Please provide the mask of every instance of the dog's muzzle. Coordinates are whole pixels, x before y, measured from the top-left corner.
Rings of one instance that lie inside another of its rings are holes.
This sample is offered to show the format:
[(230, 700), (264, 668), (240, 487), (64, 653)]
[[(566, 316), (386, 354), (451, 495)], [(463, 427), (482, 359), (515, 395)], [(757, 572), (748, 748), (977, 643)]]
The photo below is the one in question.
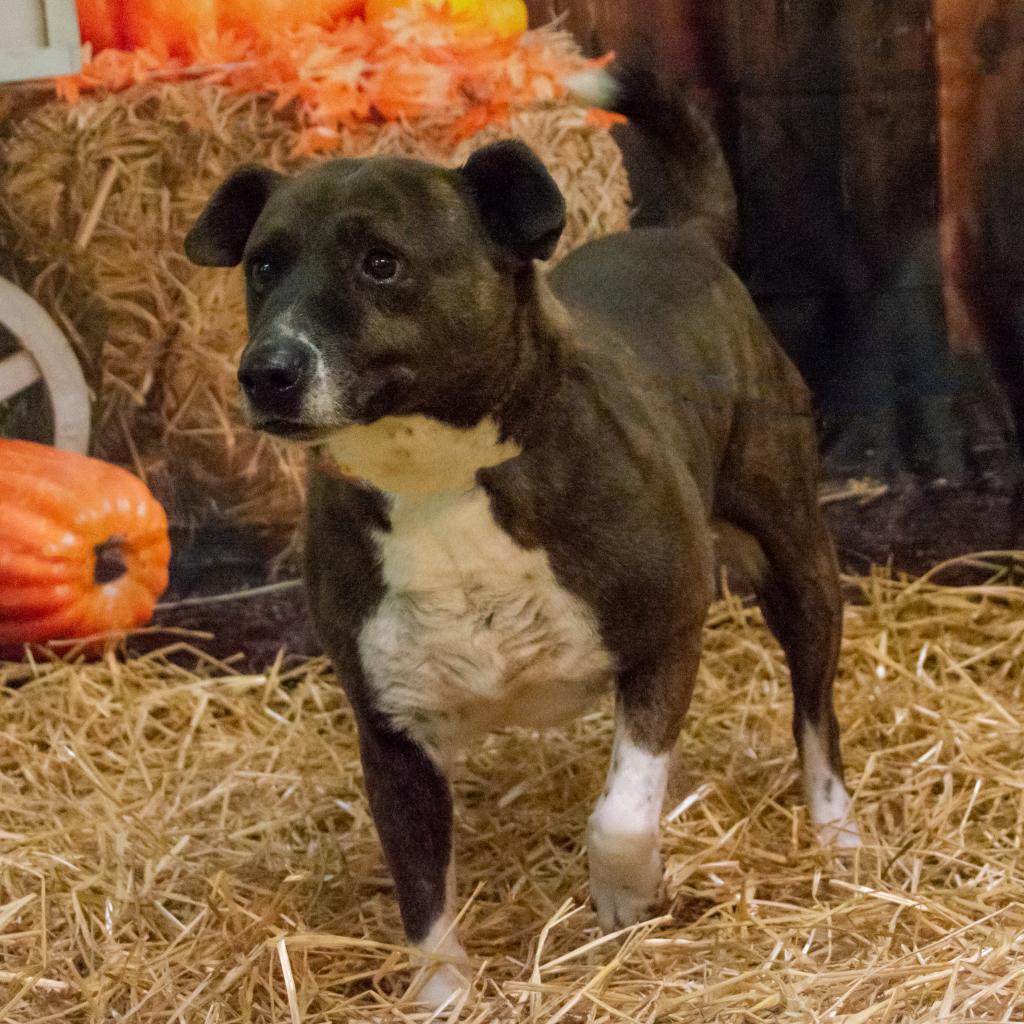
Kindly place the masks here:
[(307, 344), (294, 341), (263, 342), (244, 353), (239, 366), (238, 378), (254, 418), (258, 420), (301, 420), (303, 398), (306, 388), (315, 372), (316, 352)]

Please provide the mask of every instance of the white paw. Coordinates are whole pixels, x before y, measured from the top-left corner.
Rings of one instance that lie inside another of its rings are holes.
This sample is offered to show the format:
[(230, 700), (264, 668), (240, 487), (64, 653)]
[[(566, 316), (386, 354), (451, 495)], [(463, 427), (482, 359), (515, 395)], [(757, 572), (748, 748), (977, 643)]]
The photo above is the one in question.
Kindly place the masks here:
[(591, 828), (588, 844), (591, 896), (602, 932), (610, 932), (636, 924), (654, 916), (663, 897), (663, 868), (656, 837), (651, 835), (608, 835)]
[(411, 1000), (425, 1005), (434, 1011), (452, 1008), (458, 1003), (464, 993), (471, 988), (471, 980), (468, 974), (454, 964), (439, 964), (433, 967), (425, 967), (420, 975), (412, 984), (409, 994)]
[(837, 851), (861, 849), (862, 843), (859, 827), (855, 819), (851, 817), (846, 817), (842, 819), (830, 821), (816, 825), (816, 832), (818, 841), (823, 847)]
[(826, 754), (827, 741), (811, 724), (805, 724), (801, 747), (803, 779), (808, 807), (818, 840), (822, 846), (836, 851), (858, 849), (861, 845), (860, 834), (852, 808), (852, 801), (840, 776)]

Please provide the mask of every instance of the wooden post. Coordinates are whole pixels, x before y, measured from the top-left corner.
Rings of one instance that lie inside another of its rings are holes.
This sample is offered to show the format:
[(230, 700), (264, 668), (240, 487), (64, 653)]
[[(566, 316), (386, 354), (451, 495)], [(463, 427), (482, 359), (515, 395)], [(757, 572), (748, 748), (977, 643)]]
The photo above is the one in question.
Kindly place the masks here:
[(981, 65), (975, 47), (975, 32), (993, 6), (993, 0), (935, 0), (935, 43), (939, 83), (938, 90), (941, 196), (940, 236), (947, 321), (951, 345), (957, 350), (979, 352), (982, 346), (981, 331), (972, 301), (969, 278), (977, 251), (979, 228), (976, 205), (977, 173), (976, 151), (979, 101), (982, 79)]
[(971, 310), (981, 327), (986, 352), (1010, 405), (1020, 449), (1024, 455), (1024, 99), (1024, 0), (992, 0), (973, 32), (974, 53), (981, 71), (975, 110), (975, 129), (968, 151), (971, 155), (969, 187), (971, 194), (969, 226), (977, 233), (963, 251), (962, 283)]

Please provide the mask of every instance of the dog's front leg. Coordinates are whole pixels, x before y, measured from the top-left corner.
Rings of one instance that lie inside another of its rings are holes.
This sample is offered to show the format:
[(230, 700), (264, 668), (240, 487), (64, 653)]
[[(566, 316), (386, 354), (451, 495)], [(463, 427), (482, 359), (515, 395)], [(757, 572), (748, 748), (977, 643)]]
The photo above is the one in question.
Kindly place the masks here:
[(667, 784), (671, 753), (692, 695), (700, 652), (700, 629), (688, 630), (674, 655), (648, 669), (623, 674), (618, 683), (614, 743), (606, 787), (589, 820), (588, 839), (591, 897), (603, 932), (630, 926), (653, 915), (661, 898), (663, 869), (659, 846), (661, 811)]
[(452, 1000), (468, 986), (468, 960), (457, 938), (454, 921), (454, 868), (452, 852), (452, 798), (447, 776), (422, 746), (381, 719), (363, 717), (359, 724), (360, 749), (368, 797), (384, 853), (395, 882), (401, 915), (408, 939), (428, 961), (413, 997), (436, 1008)]

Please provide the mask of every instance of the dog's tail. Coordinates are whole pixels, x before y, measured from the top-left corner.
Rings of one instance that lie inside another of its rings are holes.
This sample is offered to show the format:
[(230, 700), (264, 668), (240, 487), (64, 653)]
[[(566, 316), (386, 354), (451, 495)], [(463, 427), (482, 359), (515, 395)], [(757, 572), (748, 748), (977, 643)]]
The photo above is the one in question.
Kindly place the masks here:
[[(643, 65), (617, 64), (608, 69), (589, 70), (573, 75), (567, 83), (571, 94), (581, 102), (621, 114), (640, 132), (657, 160), (666, 179), (665, 196), (657, 219), (665, 226), (696, 228), (706, 233), (728, 261), (734, 253), (737, 229), (737, 200), (730, 171), (716, 133), (684, 87), (666, 82)], [(634, 218), (635, 226), (652, 221), (641, 210)]]

